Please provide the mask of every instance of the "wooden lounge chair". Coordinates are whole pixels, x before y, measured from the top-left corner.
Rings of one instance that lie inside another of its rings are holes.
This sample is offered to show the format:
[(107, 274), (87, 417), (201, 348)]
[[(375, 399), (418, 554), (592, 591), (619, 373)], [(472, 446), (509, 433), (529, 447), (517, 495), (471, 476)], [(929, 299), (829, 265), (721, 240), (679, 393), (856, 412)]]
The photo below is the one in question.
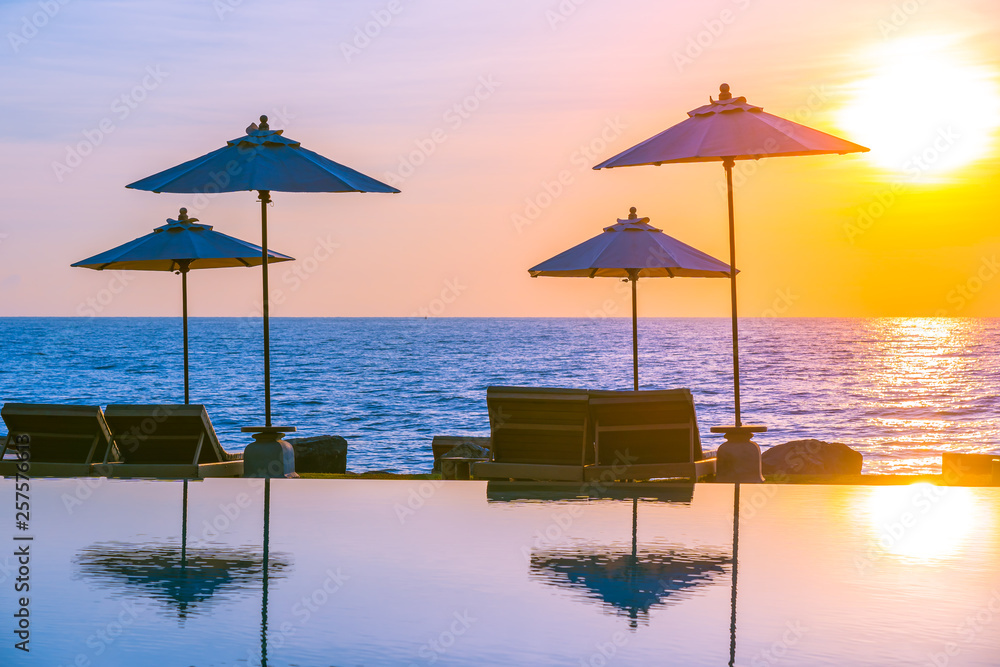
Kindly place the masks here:
[(585, 469), (585, 480), (644, 480), (656, 478), (684, 477), (696, 481), (699, 477), (715, 473), (715, 459), (703, 459), (693, 400), (690, 390), (684, 388), (658, 391), (592, 391), (589, 395), (589, 410), (594, 429), (595, 464)]
[[(18, 435), (29, 435), (31, 456), (29, 476), (34, 477), (70, 477), (96, 475), (95, 466), (117, 460), (117, 451), (110, 431), (100, 406), (6, 403), (0, 411), (9, 431), (0, 458), (12, 447)], [(8, 458), (0, 462), (0, 475), (13, 477), (16, 473), (17, 462)]]
[(122, 462), (107, 465), (107, 477), (193, 478), (242, 476), (244, 463), (240, 454), (228, 454), (222, 449), (204, 405), (167, 404), (163, 405), (108, 405), (105, 416), (118, 445)]
[(583, 470), (585, 465), (593, 462), (592, 436), (588, 414), (588, 394), (586, 390), (576, 389), (508, 387), (489, 387), (486, 392), (491, 431), (491, 461), (472, 464), (472, 475), (479, 479), (523, 479), (545, 481), (583, 481)]

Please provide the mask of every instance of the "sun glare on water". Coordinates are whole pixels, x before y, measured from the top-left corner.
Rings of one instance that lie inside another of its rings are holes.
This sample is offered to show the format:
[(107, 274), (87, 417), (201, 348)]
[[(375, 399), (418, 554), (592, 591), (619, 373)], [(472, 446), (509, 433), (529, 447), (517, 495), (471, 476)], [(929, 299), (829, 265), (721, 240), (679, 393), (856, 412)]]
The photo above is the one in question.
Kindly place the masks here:
[(889, 554), (914, 562), (930, 562), (955, 556), (961, 553), (964, 544), (975, 532), (980, 519), (978, 508), (970, 490), (965, 487), (939, 487), (928, 484), (917, 484), (907, 487), (872, 487), (867, 508), (873, 534), (873, 549), (878, 554)]
[(921, 37), (891, 42), (865, 55), (865, 64), (871, 68), (871, 75), (850, 87), (850, 101), (840, 114), (840, 123), (852, 139), (870, 148), (869, 159), (880, 168), (901, 174), (906, 181), (931, 182), (945, 180), (948, 174), (990, 154), (1000, 111), (1000, 95), (997, 91), (996, 74), (991, 68), (974, 63), (957, 39), (942, 37)]

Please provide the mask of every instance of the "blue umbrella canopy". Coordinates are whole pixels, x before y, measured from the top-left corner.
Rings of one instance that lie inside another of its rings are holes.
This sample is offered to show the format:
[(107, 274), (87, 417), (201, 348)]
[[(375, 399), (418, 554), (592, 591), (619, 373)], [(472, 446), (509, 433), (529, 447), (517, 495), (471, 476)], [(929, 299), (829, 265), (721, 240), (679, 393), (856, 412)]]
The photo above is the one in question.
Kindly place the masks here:
[[(182, 277), (182, 313), (185, 405), (190, 402), (188, 346), (187, 273), (193, 269), (260, 266), (263, 262), (264, 252), (261, 247), (215, 231), (212, 226), (199, 223), (198, 218), (188, 218), (187, 208), (180, 208), (178, 219), (167, 219), (167, 224), (156, 228), (150, 233), (70, 266), (98, 270), (108, 269), (179, 272)], [(289, 256), (267, 250), (267, 263), (294, 260)]]
[[(261, 208), (262, 247), (267, 247), (267, 204), (272, 202), (269, 192), (354, 192), (399, 193), (397, 189), (302, 147), (300, 143), (282, 136), (284, 131), (269, 129), (267, 116), (261, 115), (259, 124), (253, 123), (246, 128), (246, 135), (229, 141), (224, 147), (127, 185), (127, 188), (159, 192), (213, 195), (221, 192), (258, 191)], [(268, 264), (263, 263), (262, 278), (262, 314), (264, 326), (264, 358), (265, 432), (276, 432), (282, 429), (271, 425)], [(294, 427), (282, 427), (284, 432), (295, 431)]]
[(639, 218), (633, 206), (627, 219), (618, 219), (616, 224), (606, 227), (602, 233), (529, 269), (531, 277), (545, 276), (566, 277), (616, 277), (628, 279), (632, 284), (633, 352), (633, 389), (639, 391), (636, 283), (640, 277), (730, 277), (730, 266), (693, 247), (665, 234), (659, 229), (650, 225), (648, 217)]
[(224, 147), (132, 183), (126, 188), (169, 193), (197, 193), (212, 194), (222, 192), (251, 191), (314, 192), (361, 192), (398, 193), (399, 190), (305, 148), (299, 142), (283, 137), (283, 130), (269, 129), (266, 116), (261, 116), (261, 125), (253, 124), (246, 128), (246, 135), (229, 141)]
[[(156, 228), (150, 233), (111, 249), (75, 263), (71, 266), (103, 270), (108, 269), (158, 271), (174, 271), (245, 266), (259, 266), (262, 262), (262, 247), (213, 230), (213, 226), (202, 223), (196, 218), (188, 218), (187, 208), (181, 208), (177, 219), (167, 219), (167, 224)], [(288, 261), (293, 257), (268, 250), (268, 263)]]
[(530, 276), (585, 277), (653, 277), (729, 277), (729, 265), (664, 233), (650, 224), (648, 217), (639, 218), (633, 206), (627, 219), (618, 219), (616, 224), (604, 228), (602, 233), (529, 269)]

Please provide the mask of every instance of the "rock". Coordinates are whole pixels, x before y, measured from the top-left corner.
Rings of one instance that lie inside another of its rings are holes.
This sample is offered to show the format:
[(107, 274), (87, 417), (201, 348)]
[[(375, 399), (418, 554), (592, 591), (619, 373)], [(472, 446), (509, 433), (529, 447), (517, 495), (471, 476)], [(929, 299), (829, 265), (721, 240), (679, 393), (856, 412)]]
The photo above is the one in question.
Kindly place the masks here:
[(814, 439), (793, 441), (775, 446), (762, 453), (762, 466), (764, 475), (787, 474), (820, 475), (856, 475), (861, 473), (863, 458), (862, 454), (841, 443), (829, 443)]
[(491, 443), (491, 437), (465, 436), (451, 436), (435, 435), (432, 441), (432, 453), (434, 461), (432, 472), (440, 472), (440, 461), (441, 457), (448, 453), (458, 445), (468, 443), (480, 446), (484, 448), (488, 451)]
[(488, 460), (490, 456), (489, 449), (470, 442), (463, 442), (442, 455), (440, 459), (440, 469), (443, 479), (451, 479), (466, 480), (471, 479), (471, 468), (469, 459), (477, 459)]
[(345, 438), (340, 436), (325, 435), (307, 438), (285, 438), (285, 441), (293, 446), (295, 458), (295, 472), (300, 473), (346, 473), (346, 467), (348, 444)]
[(441, 458), (477, 458), (488, 459), (490, 455), (489, 449), (470, 442), (465, 442), (456, 446), (441, 456)]

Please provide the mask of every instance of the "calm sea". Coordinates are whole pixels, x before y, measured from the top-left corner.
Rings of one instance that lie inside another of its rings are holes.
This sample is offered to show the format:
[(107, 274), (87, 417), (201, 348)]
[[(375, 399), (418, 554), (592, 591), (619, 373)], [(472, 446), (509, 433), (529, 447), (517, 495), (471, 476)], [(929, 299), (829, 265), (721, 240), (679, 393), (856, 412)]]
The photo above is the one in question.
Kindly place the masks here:
[[(271, 320), (273, 423), (298, 426), (300, 436), (339, 434), (350, 441), (348, 469), (424, 472), (430, 468), (432, 435), (489, 435), (485, 388), (499, 384), (610, 389), (631, 389), (631, 322), (626, 319), (551, 319), (279, 318)], [(944, 318), (916, 319), (767, 319), (741, 320), (741, 355), (744, 422), (766, 423), (770, 430), (756, 439), (764, 447), (804, 437), (843, 442), (864, 452), (866, 472), (921, 472), (939, 470), (941, 451), (1000, 452), (1000, 320)], [(86, 404), (183, 402), (181, 327), (179, 318), (9, 318), (0, 320), (0, 400), (14, 402), (60, 402)], [(640, 380), (642, 389), (689, 387), (694, 394), (703, 438), (710, 449), (719, 443), (708, 427), (732, 422), (731, 342), (728, 319), (640, 319)], [(222, 443), (228, 450), (241, 450), (248, 440), (239, 427), (263, 423), (261, 328), (259, 320), (232, 318), (192, 318), (190, 325), (192, 403), (205, 403)]]

